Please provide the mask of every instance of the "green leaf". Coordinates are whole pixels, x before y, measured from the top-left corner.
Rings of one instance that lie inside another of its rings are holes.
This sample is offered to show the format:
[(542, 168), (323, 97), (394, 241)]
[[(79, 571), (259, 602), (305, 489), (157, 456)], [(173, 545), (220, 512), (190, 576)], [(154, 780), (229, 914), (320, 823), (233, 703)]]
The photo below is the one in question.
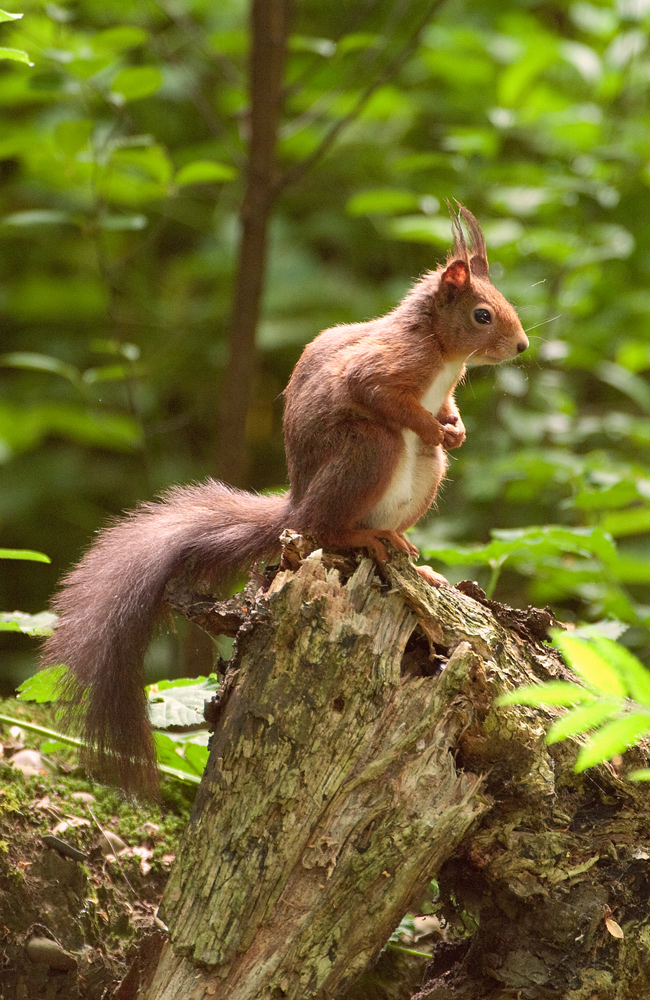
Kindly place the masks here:
[(650, 583), (650, 561), (646, 558), (639, 558), (632, 556), (620, 555), (608, 565), (612, 578), (622, 583), (633, 584), (646, 584)]
[(104, 318), (109, 300), (109, 295), (106, 285), (96, 276), (84, 269), (80, 273), (70, 272), (63, 281), (57, 274), (40, 270), (19, 271), (7, 294), (5, 309), (13, 319), (28, 323), (51, 323), (54, 317), (59, 324), (65, 317), (65, 323), (96, 321)]
[(37, 637), (50, 635), (58, 617), (50, 612), (42, 612), (33, 615), (16, 611), (0, 613), (0, 631), (8, 631), (19, 632)]
[(640, 376), (619, 365), (612, 362), (604, 361), (598, 367), (598, 375), (603, 381), (617, 389), (635, 402), (642, 409), (646, 412), (650, 412), (650, 388), (645, 380)]
[(599, 701), (585, 706), (581, 706), (569, 712), (551, 726), (546, 736), (547, 743), (552, 744), (573, 735), (581, 734), (599, 725), (607, 719), (620, 712), (624, 703), (620, 700), (613, 701)]
[(20, 19), (23, 17), (23, 13), (13, 13), (2, 10), (0, 10), (0, 23)]
[(390, 188), (382, 188), (363, 191), (359, 192), (350, 198), (346, 205), (346, 211), (352, 216), (375, 215), (393, 215), (417, 209), (419, 198), (415, 193), (405, 190)]
[(628, 773), (627, 776), (628, 780), (637, 781), (650, 781), (650, 767), (648, 768), (636, 769)]
[(337, 43), (329, 39), (310, 36), (291, 35), (289, 42), (289, 47), (292, 52), (308, 52), (317, 54), (326, 58), (333, 56), (337, 50)]
[(391, 220), (385, 224), (387, 234), (394, 239), (422, 243), (448, 246), (450, 238), (450, 225), (447, 219), (440, 217), (429, 217), (425, 215), (410, 215)]
[(181, 187), (199, 183), (223, 183), (234, 179), (237, 175), (236, 169), (226, 164), (215, 161), (203, 160), (198, 160), (186, 164), (178, 170), (174, 180), (176, 186)]
[(600, 522), (600, 527), (614, 537), (619, 537), (650, 532), (650, 507), (637, 507), (619, 511), (613, 511), (603, 516)]
[(112, 339), (99, 338), (91, 341), (91, 348), (94, 352), (98, 353), (121, 356), (132, 362), (139, 360), (141, 354), (140, 349), (137, 345)]
[(160, 729), (205, 725), (205, 721), (203, 713), (205, 701), (211, 699), (218, 687), (218, 681), (215, 674), (208, 677), (189, 679), (183, 679), (171, 682), (162, 681), (148, 688), (149, 712), (150, 721), (155, 728)]
[(650, 709), (650, 672), (629, 649), (619, 643), (602, 636), (595, 635), (588, 640), (596, 650), (620, 675), (625, 681), (629, 695), (638, 703)]
[(355, 53), (377, 47), (383, 44), (384, 41), (381, 35), (367, 32), (354, 32), (343, 36), (337, 43), (337, 47), (339, 54)]
[(118, 73), (112, 84), (110, 98), (117, 104), (139, 100), (151, 96), (157, 92), (162, 84), (163, 80), (160, 70), (154, 66), (128, 67)]
[(0, 60), (8, 60), (22, 63), (31, 67), (35, 64), (30, 61), (28, 54), (24, 51), (12, 48), (0, 47)]
[(0, 548), (0, 559), (11, 559), (33, 561), (47, 563), (51, 562), (50, 558), (45, 554), (37, 551), (31, 550), (12, 549)]
[(38, 446), (48, 435), (57, 435), (86, 445), (122, 451), (140, 447), (142, 442), (142, 431), (138, 422), (131, 416), (104, 412), (89, 412), (86, 406), (54, 402), (28, 407), (21, 407), (0, 402), (0, 438), (11, 449), (17, 453), (26, 452)]
[(493, 541), (481, 546), (463, 546), (439, 548), (429, 548), (425, 542), (424, 549), (427, 558), (436, 558), (450, 565), (492, 565), (497, 561), (512, 557), (520, 557), (533, 562), (564, 552), (585, 556), (596, 555), (609, 564), (616, 556), (616, 549), (611, 539), (599, 528), (567, 528), (556, 525), (548, 525), (517, 529), (492, 530)]
[(140, 369), (136, 369), (131, 365), (116, 364), (87, 369), (83, 374), (83, 381), (87, 384), (95, 384), (108, 381), (119, 381), (141, 373)]
[(156, 731), (154, 737), (158, 761), (161, 764), (173, 769), (177, 772), (176, 776), (184, 780), (189, 780), (189, 777), (199, 778), (203, 769), (200, 762), (203, 755), (194, 753), (189, 759), (185, 754), (185, 748), (167, 735)]
[(66, 157), (74, 157), (88, 147), (89, 141), (94, 129), (94, 122), (90, 119), (78, 119), (59, 123), (54, 132), (54, 139), (57, 147)]
[(522, 704), (534, 706), (570, 706), (584, 701), (593, 702), (595, 697), (591, 692), (576, 684), (564, 681), (552, 681), (544, 684), (529, 685), (509, 692), (499, 697), (496, 702), (497, 705)]
[(34, 209), (13, 213), (3, 217), (1, 221), (3, 225), (19, 227), (25, 227), (39, 225), (55, 225), (76, 223), (75, 218), (68, 212), (56, 210), (40, 209)]
[(98, 218), (98, 224), (101, 229), (108, 231), (140, 231), (147, 227), (148, 223), (147, 216), (140, 214), (125, 215), (119, 214), (104, 214)]
[(569, 528), (557, 525), (547, 525), (541, 527), (533, 526), (521, 529), (496, 529), (492, 531), (493, 538), (506, 544), (502, 552), (526, 551), (529, 553), (536, 550), (548, 553), (559, 552), (570, 552), (584, 555), (595, 554), (604, 561), (608, 561), (616, 557), (616, 548), (612, 540), (599, 527), (589, 528)]
[(51, 754), (60, 752), (66, 749), (69, 745), (68, 743), (60, 740), (46, 740), (41, 744), (40, 749), (41, 752), (47, 754)]
[(110, 164), (111, 168), (117, 167), (122, 170), (126, 170), (134, 174), (141, 174), (156, 181), (163, 186), (167, 185), (171, 179), (172, 173), (172, 165), (165, 149), (156, 143), (142, 148), (124, 147), (116, 149), (112, 154)]
[(91, 47), (97, 52), (108, 52), (112, 54), (118, 54), (127, 50), (143, 45), (149, 37), (147, 32), (141, 28), (129, 25), (121, 25), (98, 31), (90, 40)]
[(626, 688), (617, 669), (605, 660), (596, 650), (590, 642), (572, 637), (565, 632), (552, 629), (553, 644), (560, 650), (570, 667), (577, 673), (595, 690), (601, 693), (623, 699), (627, 694)]
[(26, 701), (31, 701), (39, 703), (47, 703), (56, 701), (59, 697), (59, 685), (67, 671), (67, 666), (59, 665), (44, 669), (26, 680), (17, 689), (18, 697)]
[(580, 772), (591, 766), (622, 753), (628, 748), (633, 745), (650, 730), (650, 713), (630, 713), (630, 714), (605, 725), (591, 738), (586, 746), (581, 749), (576, 761), (575, 770)]
[(15, 352), (10, 354), (0, 355), (0, 366), (27, 369), (56, 374), (68, 380), (76, 386), (80, 384), (81, 376), (78, 370), (73, 366), (54, 357), (30, 352)]
[(187, 742), (184, 748), (184, 757), (188, 764), (195, 769), (196, 773), (201, 775), (205, 769), (209, 756), (209, 751), (207, 745), (202, 745), (195, 742)]

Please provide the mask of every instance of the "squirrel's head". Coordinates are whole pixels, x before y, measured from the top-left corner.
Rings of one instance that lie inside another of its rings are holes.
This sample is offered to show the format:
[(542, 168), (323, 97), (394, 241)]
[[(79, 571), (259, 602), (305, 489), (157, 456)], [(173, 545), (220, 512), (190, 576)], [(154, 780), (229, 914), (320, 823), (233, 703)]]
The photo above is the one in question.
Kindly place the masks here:
[[(463, 206), (459, 205), (459, 214), (451, 213), (454, 238), (453, 250), (445, 267), (438, 270), (439, 280), (434, 297), (438, 334), (448, 355), (462, 358), (470, 366), (496, 364), (515, 357), (530, 345), (514, 308), (490, 282), (488, 264), (484, 237), (476, 218)], [(468, 249), (461, 223), (461, 218), (465, 221), (470, 236), (472, 250)]]

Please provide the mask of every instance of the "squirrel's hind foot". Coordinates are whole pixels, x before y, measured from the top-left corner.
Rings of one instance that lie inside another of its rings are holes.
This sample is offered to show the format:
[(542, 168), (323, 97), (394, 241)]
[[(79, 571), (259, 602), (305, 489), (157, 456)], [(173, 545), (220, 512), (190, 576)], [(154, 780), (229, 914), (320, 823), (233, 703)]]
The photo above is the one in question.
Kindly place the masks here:
[(428, 584), (437, 588), (441, 586), (450, 586), (449, 582), (443, 575), (438, 573), (429, 566), (425, 565), (418, 566), (414, 566), (417, 572)]

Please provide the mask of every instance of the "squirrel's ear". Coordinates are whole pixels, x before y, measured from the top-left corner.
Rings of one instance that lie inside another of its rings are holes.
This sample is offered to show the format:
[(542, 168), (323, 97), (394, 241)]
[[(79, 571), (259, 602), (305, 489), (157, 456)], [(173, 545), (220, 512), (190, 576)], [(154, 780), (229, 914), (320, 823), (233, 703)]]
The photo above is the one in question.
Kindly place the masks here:
[(454, 260), (446, 268), (441, 277), (440, 287), (447, 290), (468, 288), (470, 282), (470, 273), (468, 265), (463, 260)]

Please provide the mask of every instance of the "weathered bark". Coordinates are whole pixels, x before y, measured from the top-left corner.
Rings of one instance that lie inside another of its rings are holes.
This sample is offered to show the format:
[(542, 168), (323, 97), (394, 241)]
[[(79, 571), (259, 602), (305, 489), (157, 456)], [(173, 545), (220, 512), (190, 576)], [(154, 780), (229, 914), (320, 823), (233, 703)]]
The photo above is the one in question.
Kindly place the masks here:
[[(545, 612), (518, 612), (475, 599), (479, 590), (430, 589), (400, 557), (379, 574), (368, 558), (354, 568), (344, 559), (315, 552), (292, 571), (279, 572), (266, 592), (233, 602), (217, 613), (231, 630), (239, 613), (243, 623), (218, 708), (210, 762), (163, 903), (170, 934), (152, 983), (140, 995), (150, 1000), (186, 1000), (206, 996), (243, 1000), (340, 996), (377, 954), (410, 902), (437, 873), (452, 915), (462, 910), (480, 917), (480, 929), (470, 944), (438, 954), (428, 998), (504, 999), (508, 997), (583, 999), (591, 994), (571, 991), (582, 981), (597, 983), (602, 961), (615, 964), (615, 974), (623, 982), (622, 954), (634, 954), (636, 983), (645, 982), (645, 915), (633, 915), (624, 946), (609, 935), (603, 918), (623, 897), (645, 907), (648, 894), (638, 893), (646, 868), (647, 822), (637, 808), (644, 795), (604, 768), (581, 779), (572, 774), (568, 749), (550, 751), (543, 740), (547, 716), (535, 710), (494, 708), (494, 695), (513, 686), (567, 672), (542, 637), (552, 617)], [(207, 624), (210, 613), (203, 600), (195, 613)], [(638, 872), (630, 876), (634, 849)]]
[[(440, 946), (428, 967), (424, 987), (411, 1000), (633, 1000), (650, 997), (650, 938), (648, 900), (650, 889), (650, 821), (648, 788), (624, 781), (623, 771), (646, 763), (646, 754), (636, 747), (616, 767), (607, 764), (576, 776), (573, 769), (577, 746), (569, 742), (548, 748), (540, 743), (529, 758), (521, 742), (523, 716), (527, 730), (548, 726), (543, 714), (531, 709), (501, 709), (495, 716), (491, 712), (479, 730), (464, 733), (458, 762), (487, 775), (484, 791), (493, 804), (489, 812), (442, 867), (438, 875), (449, 919), (474, 924), (476, 931), (454, 947)], [(510, 773), (510, 755), (524, 749), (521, 765), (530, 767), (528, 781)]]
[(229, 354), (222, 385), (219, 434), (218, 474), (233, 485), (242, 485), (245, 477), (245, 424), (255, 373), (255, 338), (263, 289), (269, 221), (275, 196), (275, 155), (282, 100), (283, 72), (286, 59), (290, 0), (251, 0), (251, 32), (249, 142), (245, 192), (240, 212), (240, 238), (232, 309), (229, 327)]

